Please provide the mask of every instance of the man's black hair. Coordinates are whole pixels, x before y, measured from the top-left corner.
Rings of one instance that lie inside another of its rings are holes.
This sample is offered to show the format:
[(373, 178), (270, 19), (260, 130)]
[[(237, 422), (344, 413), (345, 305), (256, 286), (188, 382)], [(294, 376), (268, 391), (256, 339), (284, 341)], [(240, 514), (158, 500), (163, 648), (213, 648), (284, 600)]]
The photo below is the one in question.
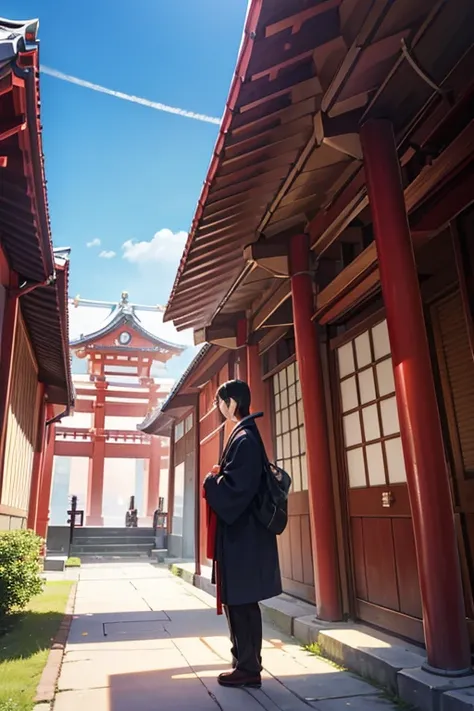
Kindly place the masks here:
[(251, 395), (249, 386), (246, 382), (239, 380), (231, 380), (219, 386), (216, 396), (216, 403), (219, 399), (223, 400), (228, 407), (232, 398), (237, 403), (237, 414), (242, 418), (247, 417), (250, 413)]

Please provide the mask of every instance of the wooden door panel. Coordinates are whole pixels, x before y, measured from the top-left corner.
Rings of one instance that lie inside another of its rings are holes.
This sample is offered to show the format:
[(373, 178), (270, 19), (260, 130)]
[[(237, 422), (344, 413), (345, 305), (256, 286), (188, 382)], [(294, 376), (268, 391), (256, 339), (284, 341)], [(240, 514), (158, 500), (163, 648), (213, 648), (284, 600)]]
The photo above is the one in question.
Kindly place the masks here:
[[(395, 484), (359, 489), (349, 489), (349, 496), (350, 515), (358, 517), (386, 517), (390, 518), (401, 517), (410, 517), (411, 515), (408, 492), (406, 484)], [(387, 493), (390, 497), (391, 504), (386, 508), (383, 504), (383, 495)]]
[(369, 602), (395, 610), (399, 609), (395, 560), (392, 539), (392, 528), (390, 519), (376, 518), (363, 519), (363, 529), (368, 597)]
[(313, 563), (310, 529), (308, 491), (290, 493), (288, 506), (289, 518), (287, 529), (279, 538), (280, 567), (282, 576), (283, 588), (285, 592), (310, 602), (315, 602)]
[(394, 544), (397, 577), (399, 585), (400, 611), (405, 614), (421, 618), (422, 614), (421, 598), (417, 565), (415, 544), (412, 523), (410, 519), (400, 519), (392, 519), (393, 540)]
[(300, 492), (290, 493), (288, 500), (288, 510), (289, 516), (300, 516), (309, 514), (309, 510), (308, 491), (302, 491)]
[[(385, 321), (373, 320), (351, 337), (336, 343), (336, 367), (338, 378), (339, 401), (337, 406), (341, 420), (341, 443), (344, 449), (351, 555), (353, 574), (353, 602), (356, 613), (364, 620), (394, 630), (400, 625), (399, 634), (407, 629), (406, 616), (420, 617), (421, 610), (410, 506), (396, 402), (395, 385), (387, 325)], [(419, 630), (420, 620), (412, 620), (414, 629)]]
[(279, 538), (278, 541), (279, 554), (280, 566), (281, 574), (283, 578), (291, 579), (292, 572), (291, 567), (291, 552), (289, 532), (287, 529)]
[(357, 518), (353, 517), (351, 520), (351, 531), (353, 558), (353, 563), (355, 582), (355, 591), (357, 598), (364, 600), (368, 600), (368, 595), (366, 574), (364, 548), (363, 529), (363, 522), (362, 518)]
[(301, 545), (303, 564), (303, 582), (307, 585), (314, 586), (314, 572), (312, 562), (312, 549), (311, 545), (310, 522), (309, 515), (303, 515), (300, 520), (301, 522)]
[(291, 516), (288, 523), (290, 538), (292, 569), (292, 578), (298, 582), (303, 582), (304, 578), (303, 571), (303, 562), (301, 542), (301, 526), (300, 522), (301, 518), (300, 516)]

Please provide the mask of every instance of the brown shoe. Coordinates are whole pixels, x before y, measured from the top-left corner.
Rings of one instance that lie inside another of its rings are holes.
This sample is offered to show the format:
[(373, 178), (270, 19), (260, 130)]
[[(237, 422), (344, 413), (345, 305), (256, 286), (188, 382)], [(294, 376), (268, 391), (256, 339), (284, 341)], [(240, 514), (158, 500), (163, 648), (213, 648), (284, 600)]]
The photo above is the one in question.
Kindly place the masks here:
[(261, 688), (261, 678), (260, 674), (252, 674), (236, 669), (233, 671), (220, 674), (218, 678), (218, 683), (222, 686), (240, 688), (244, 687), (251, 688)]

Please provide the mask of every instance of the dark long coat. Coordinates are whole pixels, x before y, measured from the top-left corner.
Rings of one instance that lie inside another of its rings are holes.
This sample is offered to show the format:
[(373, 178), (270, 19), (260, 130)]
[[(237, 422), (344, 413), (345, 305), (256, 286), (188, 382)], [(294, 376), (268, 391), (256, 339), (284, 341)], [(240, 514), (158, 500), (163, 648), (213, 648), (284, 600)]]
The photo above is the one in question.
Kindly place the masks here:
[(252, 505), (261, 485), (263, 469), (262, 446), (260, 437), (254, 419), (244, 421), (237, 433), (229, 438), (229, 444), (224, 451), (220, 466), (220, 475), (206, 478), (204, 485), (206, 498), (212, 510), (216, 513), (218, 522), (217, 528), (215, 557), (220, 571), (222, 603), (229, 605), (239, 605), (257, 602), (279, 595), (282, 591), (276, 536), (268, 531), (252, 514)]

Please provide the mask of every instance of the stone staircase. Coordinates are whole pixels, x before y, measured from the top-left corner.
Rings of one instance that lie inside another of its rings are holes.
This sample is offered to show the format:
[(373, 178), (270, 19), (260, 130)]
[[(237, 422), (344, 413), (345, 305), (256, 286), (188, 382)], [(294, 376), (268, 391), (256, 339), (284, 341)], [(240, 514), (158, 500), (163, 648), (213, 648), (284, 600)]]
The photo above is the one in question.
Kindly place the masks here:
[(126, 558), (149, 557), (155, 546), (155, 540), (153, 528), (103, 528), (85, 527), (87, 528), (76, 529), (70, 555), (83, 559), (92, 557), (111, 558)]

